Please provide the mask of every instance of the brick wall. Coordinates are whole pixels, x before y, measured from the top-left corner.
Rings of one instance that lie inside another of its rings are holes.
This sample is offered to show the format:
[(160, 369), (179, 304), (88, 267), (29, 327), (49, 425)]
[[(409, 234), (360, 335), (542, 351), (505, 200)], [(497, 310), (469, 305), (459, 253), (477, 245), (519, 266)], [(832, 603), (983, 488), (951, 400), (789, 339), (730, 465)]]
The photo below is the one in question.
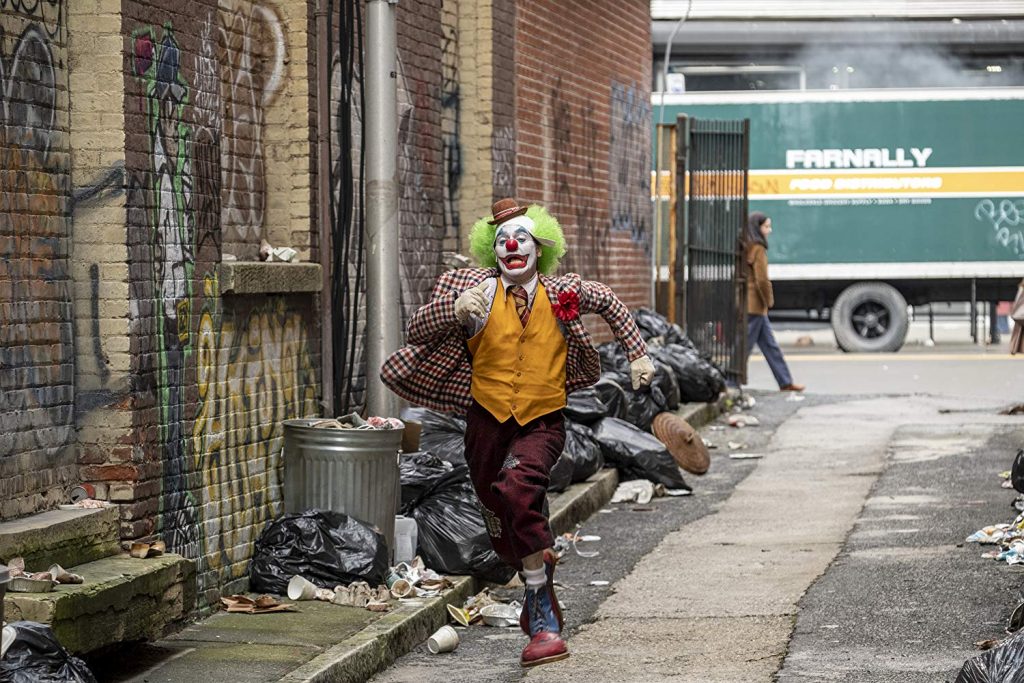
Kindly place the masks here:
[(252, 259), (262, 238), (310, 250), (312, 221), (308, 26), (307, 3), (234, 0), (183, 3), (126, 0), (123, 4), (126, 198), (132, 391), (128, 402), (132, 416), (131, 440), (120, 457), (82, 467), (83, 478), (106, 484), (110, 499), (121, 502), (123, 539), (161, 534), (173, 550), (198, 560), (200, 599), (211, 604), (220, 592), (242, 589), (253, 543), (266, 521), (280, 511), (281, 420), (318, 413), (319, 351), (314, 295), (220, 296), (217, 267), (227, 253)]
[(0, 119), (0, 252), (0, 520), (55, 506), (63, 499), (65, 490), (74, 477), (74, 350), (72, 312), (71, 223), (68, 216), (72, 200), (69, 151), (68, 30), (61, 3), (3, 3), (0, 8)]
[[(563, 224), (569, 248), (561, 269), (608, 283), (629, 307), (651, 304), (650, 252), (652, 241), (649, 189), (644, 189), (649, 170), (650, 138), (649, 93), (650, 72), (649, 3), (645, 0), (596, 0), (590, 3), (544, 0), (522, 0), (516, 4), (515, 70), (517, 195), (521, 201), (544, 203)], [(609, 337), (604, 325), (591, 327), (602, 338)]]

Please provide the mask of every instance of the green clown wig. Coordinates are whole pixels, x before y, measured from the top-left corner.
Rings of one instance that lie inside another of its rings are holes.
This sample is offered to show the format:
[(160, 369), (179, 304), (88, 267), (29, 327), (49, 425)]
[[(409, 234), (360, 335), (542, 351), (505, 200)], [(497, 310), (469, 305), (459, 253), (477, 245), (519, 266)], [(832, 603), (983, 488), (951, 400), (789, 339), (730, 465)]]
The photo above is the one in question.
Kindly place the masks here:
[[(525, 214), (534, 221), (534, 236), (543, 239), (549, 239), (555, 242), (555, 247), (540, 246), (540, 255), (538, 261), (538, 271), (546, 275), (551, 275), (557, 270), (560, 258), (566, 253), (565, 239), (559, 223), (545, 208), (537, 205), (531, 205)], [(492, 217), (488, 216), (479, 220), (473, 225), (470, 235), (470, 250), (482, 267), (497, 268), (497, 260), (494, 249), (494, 241), (498, 226), (489, 224)]]

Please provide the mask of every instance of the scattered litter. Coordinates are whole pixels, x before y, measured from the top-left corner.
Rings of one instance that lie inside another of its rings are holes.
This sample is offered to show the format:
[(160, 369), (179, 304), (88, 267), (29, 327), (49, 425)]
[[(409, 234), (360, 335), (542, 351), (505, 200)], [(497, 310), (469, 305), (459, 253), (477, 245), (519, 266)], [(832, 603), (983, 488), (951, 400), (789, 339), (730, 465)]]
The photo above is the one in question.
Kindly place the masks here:
[(989, 544), (999, 544), (1006, 536), (1010, 528), (1010, 524), (998, 524), (985, 527), (968, 536), (965, 541), (970, 543)]
[(80, 575), (69, 572), (58, 564), (53, 564), (47, 572), (53, 577), (53, 580), (60, 584), (80, 584), (84, 583), (84, 578)]
[(802, 394), (794, 392), (789, 395), (786, 399), (787, 402), (799, 402), (804, 401), (806, 397)]
[(665, 495), (672, 497), (677, 497), (688, 496), (692, 495), (692, 491), (685, 489), (665, 489)]
[(610, 582), (605, 580), (592, 580), (589, 585), (597, 587), (602, 587), (610, 585)]
[(109, 507), (113, 504), (107, 501), (90, 498), (84, 498), (69, 504), (63, 504), (58, 507), (62, 510), (97, 509)]
[(627, 502), (636, 502), (642, 504), (649, 503), (653, 497), (664, 494), (664, 487), (660, 485), (656, 486), (653, 482), (643, 479), (626, 481), (619, 484), (610, 502), (613, 504)]
[(166, 550), (166, 545), (164, 541), (159, 540), (152, 543), (142, 542), (135, 542), (131, 543), (129, 552), (132, 558), (143, 559), (163, 555)]
[(957, 683), (999, 683), (1019, 679), (1018, 675), (1024, 666), (1024, 631), (1018, 633), (980, 654), (966, 661), (955, 679)]
[(428, 649), (432, 654), (439, 654), (454, 651), (457, 647), (459, 643), (459, 637), (457, 632), (449, 625), (443, 626), (430, 636), (427, 643)]
[(636, 512), (652, 512), (656, 509), (652, 507), (642, 507), (638, 506), (631, 508), (631, 511)]
[(1020, 415), (1024, 414), (1024, 403), (1020, 403), (1022, 404), (1017, 404), (1003, 410), (998, 414), (1005, 415)]
[(447, 610), (449, 614), (456, 622), (462, 626), (467, 627), (480, 615), (470, 615), (469, 611), (451, 604), (447, 604)]
[(504, 604), (496, 603), (482, 607), (479, 612), (485, 625), (496, 627), (503, 627), (518, 626), (521, 608), (517, 608), (509, 604)]
[(591, 558), (596, 557), (601, 553), (597, 550), (589, 551), (580, 550), (579, 546), (579, 542), (597, 542), (601, 540), (601, 536), (591, 535), (586, 535), (580, 536), (578, 529), (572, 537), (572, 547), (576, 555), (585, 558)]
[(296, 575), (289, 582), (287, 588), (287, 595), (289, 599), (297, 601), (304, 600), (320, 600), (328, 602), (334, 601), (335, 597), (335, 591), (320, 587), (301, 576)]
[(746, 452), (734, 452), (729, 454), (729, 458), (736, 460), (759, 459), (763, 458), (764, 454), (760, 453)]
[(278, 262), (292, 262), (297, 260), (298, 252), (294, 249), (290, 247), (274, 247), (265, 240), (261, 240), (259, 255), (261, 261)]
[(999, 639), (988, 639), (975, 642), (974, 646), (980, 650), (988, 650), (999, 645), (1000, 641)]
[(722, 425), (712, 425), (707, 428), (712, 431), (723, 431), (726, 427)]
[(756, 405), (756, 400), (754, 396), (747, 394), (743, 394), (737, 401), (737, 405), (745, 409), (750, 409)]
[(344, 416), (315, 420), (308, 425), (313, 428), (324, 429), (356, 429), (365, 430), (370, 429), (385, 430), (400, 429), (404, 428), (404, 423), (396, 418), (385, 418), (372, 416), (364, 420), (358, 413), (351, 413)]
[(72, 574), (59, 565), (55, 564), (51, 566), (49, 570), (44, 572), (31, 572), (26, 570), (24, 559), (20, 557), (13, 557), (8, 564), (8, 572), (10, 579), (6, 589), (12, 592), (50, 592), (58, 584), (80, 584), (84, 582), (83, 577), (77, 574)]
[(228, 613), (242, 613), (257, 614), (281, 612), (293, 612), (297, 611), (293, 604), (281, 603), (271, 596), (267, 595), (262, 595), (255, 599), (236, 594), (220, 598)]
[(758, 426), (760, 423), (759, 419), (752, 415), (738, 414), (729, 415), (728, 422), (729, 426), (740, 428), (750, 426)]
[[(7, 586), (7, 590), (13, 593), (43, 593), (52, 591), (55, 584), (50, 578), (42, 579), (31, 578), (27, 576), (22, 576), (15, 578), (11, 578)], [(45, 576), (49, 577), (49, 573)]]
[(612, 508), (603, 508), (597, 512), (606, 514), (615, 512), (616, 510)]
[(731, 441), (726, 444), (730, 450), (741, 450), (746, 448), (748, 445), (744, 442), (739, 442)]
[(718, 446), (709, 440), (707, 439), (702, 438), (702, 441), (707, 449), (716, 449), (719, 447)]

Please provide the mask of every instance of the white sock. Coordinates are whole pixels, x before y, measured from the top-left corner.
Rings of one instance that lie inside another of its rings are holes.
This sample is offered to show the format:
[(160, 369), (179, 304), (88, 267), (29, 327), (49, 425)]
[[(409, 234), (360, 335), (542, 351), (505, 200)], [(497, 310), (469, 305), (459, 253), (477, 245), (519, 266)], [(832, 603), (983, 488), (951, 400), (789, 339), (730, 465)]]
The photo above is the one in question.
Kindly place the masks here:
[(546, 584), (546, 576), (545, 569), (543, 566), (539, 568), (532, 570), (524, 568), (523, 572), (525, 577), (525, 583), (528, 588), (540, 588)]

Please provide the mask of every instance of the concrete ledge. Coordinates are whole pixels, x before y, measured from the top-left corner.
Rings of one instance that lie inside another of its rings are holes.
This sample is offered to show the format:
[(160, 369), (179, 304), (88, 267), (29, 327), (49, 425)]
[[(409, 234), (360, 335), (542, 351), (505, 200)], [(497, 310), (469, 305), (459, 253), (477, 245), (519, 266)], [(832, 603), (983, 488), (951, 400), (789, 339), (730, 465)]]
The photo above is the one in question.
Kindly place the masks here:
[(422, 643), (436, 630), (448, 622), (447, 604), (462, 605), (466, 599), (477, 591), (477, 582), (471, 577), (451, 577), (456, 586), (447, 594), (430, 600), (422, 607), (404, 605), (376, 621), (280, 679), (281, 683), (358, 683), (364, 681)]
[(158, 638), (166, 634), (170, 625), (187, 617), (194, 607), (196, 595), (196, 573), (194, 562), (173, 554), (142, 560), (125, 555), (110, 557), (74, 566), (72, 570), (85, 578), (84, 584), (59, 586), (51, 593), (7, 593), (4, 601), (5, 617), (8, 621), (25, 619), (50, 624), (62, 644), (74, 653), (89, 652), (115, 643)]
[(18, 556), (25, 558), (27, 568), (33, 571), (46, 571), (54, 562), (68, 568), (119, 553), (119, 513), (117, 505), (105, 508), (73, 510), (54, 510), (11, 521), (0, 523), (0, 564)]
[(273, 293), (318, 292), (323, 288), (321, 264), (315, 263), (248, 262), (236, 261), (224, 261), (219, 266), (220, 294), (250, 294)]

